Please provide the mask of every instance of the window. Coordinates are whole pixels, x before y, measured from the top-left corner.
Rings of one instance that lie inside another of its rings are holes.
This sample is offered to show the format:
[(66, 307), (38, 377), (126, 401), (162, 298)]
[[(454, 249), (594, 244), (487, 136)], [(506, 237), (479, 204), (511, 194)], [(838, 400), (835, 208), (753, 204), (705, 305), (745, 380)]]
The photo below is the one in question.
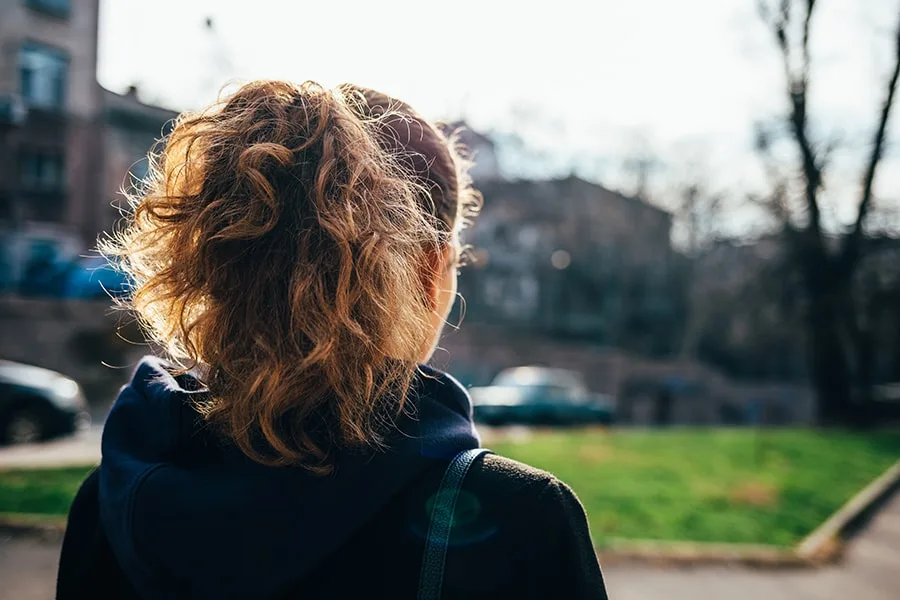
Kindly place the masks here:
[(43, 192), (56, 192), (62, 190), (65, 184), (64, 162), (63, 157), (60, 153), (33, 151), (21, 151), (20, 156), (20, 181), (22, 189), (30, 191)]
[(33, 107), (54, 110), (61, 110), (65, 103), (65, 90), (68, 77), (68, 57), (61, 51), (50, 47), (32, 43), (27, 43), (20, 48), (19, 57), (20, 91), (27, 104)]
[(71, 4), (70, 0), (25, 0), (26, 5), (33, 9), (50, 14), (54, 16), (63, 17), (67, 17), (70, 12)]

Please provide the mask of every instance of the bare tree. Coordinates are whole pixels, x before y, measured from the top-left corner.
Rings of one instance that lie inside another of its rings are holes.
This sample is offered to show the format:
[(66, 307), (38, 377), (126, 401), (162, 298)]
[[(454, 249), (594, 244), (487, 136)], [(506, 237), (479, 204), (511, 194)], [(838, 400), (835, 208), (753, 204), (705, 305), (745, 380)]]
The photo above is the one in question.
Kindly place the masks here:
[[(825, 423), (848, 422), (860, 413), (858, 403), (865, 398), (864, 347), (871, 337), (854, 301), (854, 277), (866, 246), (865, 233), (868, 218), (874, 203), (874, 184), (886, 143), (887, 127), (894, 101), (900, 69), (900, 13), (895, 34), (895, 50), (892, 70), (887, 80), (869, 152), (864, 166), (854, 222), (835, 242), (823, 229), (821, 194), (828, 164), (829, 148), (814, 140), (809, 121), (808, 104), (811, 71), (810, 44), (811, 26), (817, 4), (816, 0), (778, 0), (771, 3), (759, 0), (760, 13), (774, 35), (782, 59), (790, 107), (787, 122), (790, 138), (800, 157), (801, 219), (796, 218), (789, 207), (790, 181), (775, 187), (770, 205), (783, 226), (789, 256), (801, 273), (807, 298), (806, 325), (812, 382), (818, 396), (820, 420)], [(765, 152), (768, 148), (768, 140), (762, 139), (758, 147)]]

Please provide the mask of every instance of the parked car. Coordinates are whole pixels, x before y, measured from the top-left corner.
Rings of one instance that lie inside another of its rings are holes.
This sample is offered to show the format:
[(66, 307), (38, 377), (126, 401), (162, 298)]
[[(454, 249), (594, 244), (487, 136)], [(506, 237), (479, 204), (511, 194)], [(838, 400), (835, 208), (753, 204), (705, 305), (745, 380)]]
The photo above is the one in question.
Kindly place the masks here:
[(13, 444), (31, 443), (72, 433), (91, 424), (85, 399), (80, 385), (72, 379), (54, 371), (11, 361), (0, 360), (0, 443)]
[(614, 403), (609, 396), (589, 392), (580, 374), (569, 370), (538, 367), (520, 367), (506, 370), (497, 375), (490, 386), (472, 388), (470, 392), (473, 402), (475, 420), (490, 425), (517, 424), (534, 424), (557, 425), (599, 423), (608, 424), (614, 421)]
[(80, 259), (70, 265), (65, 282), (64, 297), (93, 300), (107, 300), (111, 297), (118, 297), (127, 295), (131, 289), (127, 276), (113, 268), (103, 256), (87, 256)]

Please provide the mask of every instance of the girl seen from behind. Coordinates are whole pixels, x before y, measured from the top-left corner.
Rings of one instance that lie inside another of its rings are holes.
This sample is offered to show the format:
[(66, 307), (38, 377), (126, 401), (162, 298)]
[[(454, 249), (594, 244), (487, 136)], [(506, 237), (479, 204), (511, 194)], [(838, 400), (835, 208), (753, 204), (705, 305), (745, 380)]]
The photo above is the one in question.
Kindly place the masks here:
[[(581, 505), (568, 487), (549, 474), (493, 454), (478, 455), (463, 473), (447, 514), (442, 513), (451, 459), (480, 446), (467, 393), (452, 377), (427, 366), (455, 297), (461, 230), (474, 216), (479, 202), (453, 141), (406, 104), (381, 93), (348, 84), (329, 91), (313, 83), (252, 82), (201, 113), (179, 117), (124, 228), (103, 249), (135, 282), (128, 305), (168, 357), (143, 359), (116, 401), (104, 429), (102, 463), (82, 487), (72, 507), (59, 572), (58, 599), (79, 598), (606, 598), (604, 585)], [(434, 541), (443, 526), (447, 544)]]

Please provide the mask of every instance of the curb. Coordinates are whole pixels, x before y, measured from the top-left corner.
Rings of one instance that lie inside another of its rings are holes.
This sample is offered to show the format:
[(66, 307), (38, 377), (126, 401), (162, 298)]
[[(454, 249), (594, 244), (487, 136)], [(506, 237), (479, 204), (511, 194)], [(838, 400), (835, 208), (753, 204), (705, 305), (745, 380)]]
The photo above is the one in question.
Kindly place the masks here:
[(598, 549), (597, 554), (602, 565), (617, 564), (636, 564), (678, 568), (690, 568), (706, 566), (741, 566), (762, 569), (782, 569), (807, 568), (816, 564), (797, 555), (794, 549), (765, 545), (676, 542), (624, 542), (620, 545)]
[(804, 539), (795, 549), (796, 554), (805, 559), (815, 559), (831, 546), (849, 538), (860, 530), (900, 485), (900, 459), (897, 462), (855, 495), (831, 516)]

